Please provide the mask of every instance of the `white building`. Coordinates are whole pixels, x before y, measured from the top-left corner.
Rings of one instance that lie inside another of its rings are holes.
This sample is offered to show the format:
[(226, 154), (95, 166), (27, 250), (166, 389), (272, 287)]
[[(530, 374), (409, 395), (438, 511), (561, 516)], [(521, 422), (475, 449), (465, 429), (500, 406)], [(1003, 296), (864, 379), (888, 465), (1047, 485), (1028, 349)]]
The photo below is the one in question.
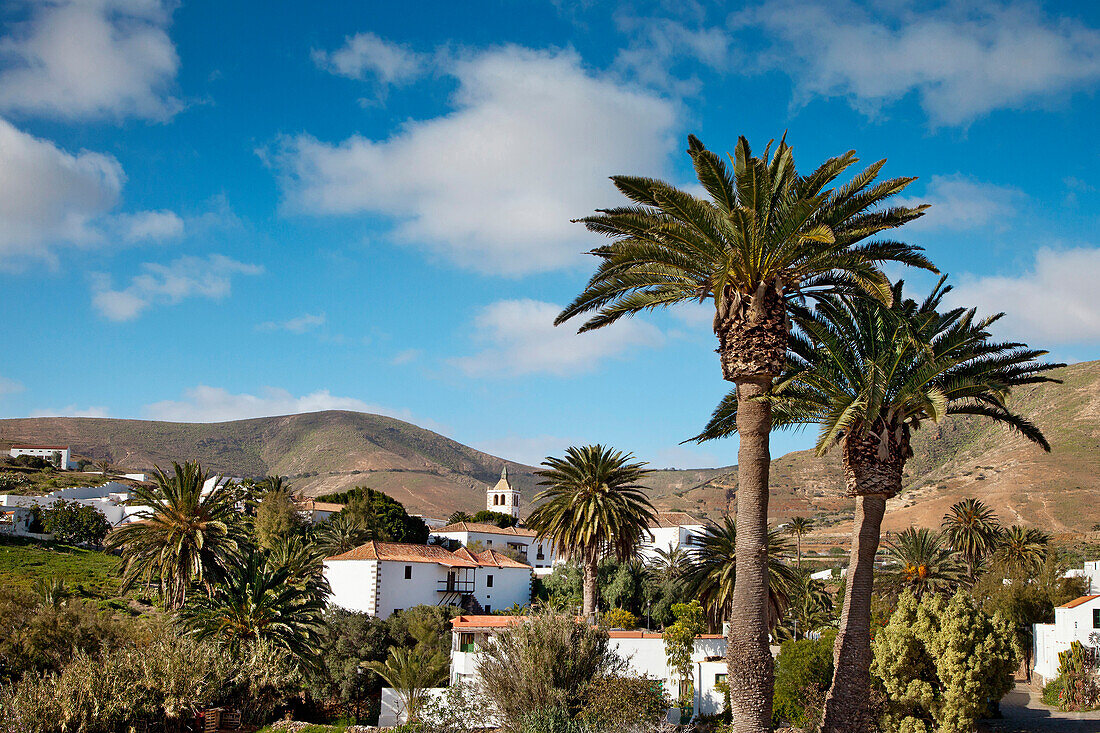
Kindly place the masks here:
[(1055, 620), (1053, 624), (1034, 624), (1033, 672), (1038, 676), (1038, 684), (1043, 684), (1057, 676), (1060, 663), (1058, 654), (1067, 650), (1073, 642), (1077, 641), (1088, 647), (1100, 647), (1100, 594), (1095, 595), (1086, 595), (1055, 608)]
[(9, 454), (13, 458), (26, 455), (42, 458), (48, 462), (53, 463), (59, 468), (64, 469), (75, 468), (75, 464), (70, 463), (70, 446), (17, 444), (11, 447)]
[(520, 527), (499, 528), (495, 525), (469, 522), (459, 522), (431, 531), (430, 537), (440, 540), (450, 540), (458, 543), (467, 548), (476, 545), (482, 548), (500, 550), (509, 550), (519, 554), (534, 568), (536, 576), (550, 573), (557, 557), (552, 544), (549, 540), (537, 540), (534, 531)]
[(1082, 569), (1071, 569), (1062, 576), (1068, 578), (1075, 577), (1085, 578), (1089, 584), (1088, 592), (1091, 594), (1100, 594), (1100, 560), (1084, 562)]
[(103, 513), (113, 527), (132, 521), (135, 515), (144, 510), (144, 506), (126, 504), (131, 499), (131, 486), (115, 481), (107, 481), (103, 485), (97, 486), (69, 487), (53, 491), (43, 496), (0, 495), (0, 508), (39, 506), (45, 508), (60, 500), (71, 501), (94, 507)]
[(343, 510), (344, 505), (336, 503), (322, 502), (307, 498), (294, 498), (296, 510), (308, 521), (312, 524), (317, 524), (325, 521), (335, 514), (339, 513)]
[(18, 506), (0, 508), (0, 535), (31, 535), (30, 529), (33, 519), (33, 512), (31, 508)]
[[(661, 634), (653, 632), (610, 630), (610, 648), (628, 662), (627, 676), (647, 676), (660, 682), (674, 704), (689, 683), (694, 692), (692, 715), (720, 713), (724, 706), (723, 695), (715, 689), (716, 683), (725, 681), (727, 673), (725, 657), (726, 639), (720, 635), (701, 635), (695, 639), (690, 680), (681, 680), (678, 673), (669, 667)], [(480, 650), (490, 643), (493, 635), (516, 624), (524, 622), (526, 617), (504, 616), (464, 615), (451, 620), (453, 626), (450, 678), (451, 684), (462, 683), (477, 684)], [(383, 690), (380, 726), (396, 725), (403, 716), (396, 696), (392, 690)]]
[(648, 529), (643, 538), (640, 553), (644, 560), (650, 560), (654, 558), (658, 549), (669, 550), (682, 547), (689, 552), (697, 542), (697, 538), (704, 534), (706, 525), (685, 512), (661, 512), (649, 524)]
[(486, 497), (486, 509), (492, 511), (510, 515), (519, 518), (520, 491), (512, 487), (508, 479), (506, 465), (502, 470), (500, 479), (495, 486), (487, 488)]
[(532, 568), (490, 548), (474, 554), (464, 548), (451, 552), (440, 546), (371, 541), (350, 551), (324, 560), (325, 575), (332, 592), (330, 603), (335, 606), (384, 618), (397, 611), (418, 605), (454, 605), (482, 612), (530, 603)]

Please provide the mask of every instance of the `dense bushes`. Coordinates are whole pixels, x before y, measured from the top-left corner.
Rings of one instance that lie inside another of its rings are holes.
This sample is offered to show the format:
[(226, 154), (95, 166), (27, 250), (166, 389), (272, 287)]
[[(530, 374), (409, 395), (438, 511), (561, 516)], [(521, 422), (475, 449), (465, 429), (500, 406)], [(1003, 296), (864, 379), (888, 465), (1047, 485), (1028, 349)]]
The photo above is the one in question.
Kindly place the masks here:
[(67, 544), (101, 546), (112, 526), (102, 512), (95, 508), (76, 501), (57, 500), (47, 508), (40, 510), (40, 520), (45, 531), (53, 535), (55, 540)]
[(773, 720), (778, 725), (786, 724), (800, 728), (817, 721), (822, 711), (812, 703), (820, 704), (833, 676), (833, 647), (836, 636), (836, 631), (828, 631), (817, 640), (787, 640), (782, 644), (775, 668), (775, 683), (773, 701)]
[(324, 501), (345, 504), (343, 512), (365, 529), (370, 531), (372, 538), (382, 540), (420, 544), (426, 543), (429, 535), (429, 529), (421, 518), (409, 515), (402, 504), (384, 493), (365, 487), (356, 487), (347, 491), (318, 497), (318, 501)]

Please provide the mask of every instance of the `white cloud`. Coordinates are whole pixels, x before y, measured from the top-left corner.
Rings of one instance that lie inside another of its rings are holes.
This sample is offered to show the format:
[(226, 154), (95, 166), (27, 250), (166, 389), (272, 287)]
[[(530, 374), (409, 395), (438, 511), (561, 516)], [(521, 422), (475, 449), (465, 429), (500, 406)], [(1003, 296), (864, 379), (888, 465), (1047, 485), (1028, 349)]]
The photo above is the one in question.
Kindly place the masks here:
[(109, 275), (97, 272), (92, 278), (93, 305), (104, 316), (113, 321), (133, 320), (149, 307), (155, 304), (174, 305), (189, 297), (201, 297), (214, 300), (222, 299), (230, 294), (232, 279), (235, 275), (257, 275), (263, 272), (262, 266), (239, 262), (223, 255), (214, 254), (204, 258), (189, 256), (181, 257), (167, 264), (147, 263), (142, 265), (143, 273), (132, 278), (129, 285), (119, 290), (114, 289)]
[(0, 56), (6, 67), (0, 74), (0, 109), (67, 118), (116, 117), (135, 116), (156, 119), (167, 119), (179, 109), (181, 104), (168, 93), (179, 66), (179, 58), (166, 30), (170, 20), (172, 4), (153, 0), (64, 0), (57, 2), (34, 3), (30, 20), (16, 26), (10, 36), (0, 41)]
[(512, 376), (541, 373), (563, 376), (592, 371), (603, 360), (621, 355), (632, 348), (661, 346), (665, 338), (655, 326), (635, 318), (622, 320), (608, 327), (579, 335), (572, 325), (556, 327), (552, 323), (562, 308), (552, 303), (524, 299), (499, 301), (484, 308), (475, 319), (476, 340), (486, 343), (486, 349), (474, 355), (450, 360), (466, 374), (473, 377)]
[(980, 315), (1004, 311), (1007, 315), (995, 328), (1036, 348), (1043, 348), (1058, 344), (1070, 344), (1100, 341), (1100, 301), (1096, 296), (1096, 284), (1100, 279), (1100, 248), (1081, 247), (1061, 250), (1042, 248), (1036, 254), (1033, 269), (1015, 276), (998, 276), (964, 277), (946, 299), (950, 305), (958, 307), (977, 307)]
[(0, 376), (0, 396), (19, 393), (24, 391), (25, 387), (20, 382)]
[(318, 66), (335, 74), (356, 79), (374, 78), (380, 85), (405, 85), (415, 80), (423, 74), (427, 66), (427, 55), (415, 52), (407, 46), (385, 40), (370, 32), (364, 32), (346, 38), (343, 46), (331, 52), (317, 49), (312, 52), (312, 58)]
[(163, 241), (181, 237), (184, 232), (184, 222), (176, 213), (166, 210), (117, 215), (115, 219), (116, 225), (123, 239), (128, 242), (150, 241)]
[(199, 385), (184, 392), (183, 399), (177, 401), (167, 400), (147, 405), (144, 409), (145, 414), (152, 419), (183, 422), (215, 422), (329, 410), (344, 410), (380, 414), (411, 422), (411, 414), (406, 410), (394, 410), (365, 402), (356, 398), (335, 396), (327, 390), (320, 390), (301, 396), (296, 396), (284, 389), (264, 387), (259, 395), (244, 393), (234, 394), (222, 388)]
[(412, 348), (399, 351), (391, 360), (391, 365), (403, 365), (411, 363), (419, 359), (423, 353), (421, 349)]
[(724, 29), (716, 27), (690, 27), (678, 21), (666, 18), (638, 18), (624, 15), (616, 20), (620, 29), (634, 36), (629, 45), (618, 52), (613, 65), (643, 83), (679, 94), (690, 94), (698, 91), (702, 85), (695, 77), (679, 78), (676, 66), (681, 61), (695, 61), (717, 71), (727, 70), (731, 67), (730, 36)]
[(94, 417), (98, 418), (109, 417), (110, 413), (108, 407), (98, 406), (92, 406), (81, 408), (74, 403), (59, 409), (51, 408), (40, 409), (32, 411), (30, 417), (53, 417), (57, 416), (70, 417)]
[(914, 92), (935, 125), (963, 125), (998, 108), (1017, 108), (1053, 103), (1076, 91), (1088, 91), (1100, 80), (1100, 32), (1070, 17), (1049, 17), (1035, 4), (1020, 2), (945, 3), (936, 8), (907, 9), (906, 4), (894, 3), (865, 10), (846, 0), (807, 2), (799, 0), (768, 0), (758, 7), (731, 15), (731, 27), (764, 31), (777, 44), (756, 56), (764, 66), (791, 73), (802, 100), (815, 96), (848, 97), (856, 108), (869, 113)]
[(906, 226), (906, 230), (951, 230), (958, 231), (990, 226), (996, 229), (1004, 228), (1008, 220), (1016, 216), (1025, 197), (1022, 192), (1014, 188), (981, 182), (961, 174), (932, 176), (923, 196), (899, 198), (895, 200), (896, 205), (913, 206), (925, 203), (932, 205), (922, 217)]
[(326, 323), (326, 316), (323, 312), (319, 314), (305, 314), (282, 322), (271, 321), (260, 324), (256, 327), (258, 331), (272, 332), (281, 330), (296, 334), (301, 334), (319, 327)]
[(663, 174), (675, 145), (671, 133), (677, 117), (674, 103), (653, 93), (625, 86), (585, 70), (575, 52), (540, 52), (509, 46), (453, 62), (451, 72), (459, 81), (452, 112), (436, 118), (408, 123), (385, 141), (356, 136), (334, 145), (303, 135), (286, 142), (273, 160), (281, 175), (286, 201), (291, 210), (321, 215), (382, 214), (393, 218), (400, 239), (442, 254), (462, 266), (488, 273), (516, 275), (565, 267), (583, 260), (578, 253), (591, 241), (580, 226), (568, 221), (619, 200), (606, 178), (615, 173)]

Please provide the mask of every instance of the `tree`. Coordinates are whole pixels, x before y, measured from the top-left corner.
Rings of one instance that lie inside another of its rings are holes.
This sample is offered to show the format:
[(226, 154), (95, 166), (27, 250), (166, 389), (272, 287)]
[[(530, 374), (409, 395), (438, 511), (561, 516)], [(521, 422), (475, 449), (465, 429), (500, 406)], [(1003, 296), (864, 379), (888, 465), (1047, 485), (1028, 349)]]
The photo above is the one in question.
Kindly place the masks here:
[(1036, 573), (1046, 557), (1050, 538), (1048, 534), (1040, 530), (1013, 525), (1002, 532), (995, 553), (996, 560), (1013, 578), (1022, 579)]
[(635, 556), (643, 535), (657, 514), (644, 489), (638, 482), (650, 473), (643, 462), (632, 462), (633, 456), (598, 444), (581, 447), (569, 447), (564, 458), (549, 458), (541, 463), (548, 468), (535, 472), (542, 479), (538, 485), (547, 487), (535, 499), (541, 503), (528, 518), (527, 526), (536, 532), (538, 539), (549, 539), (562, 557), (580, 560), (583, 574), (583, 615), (595, 624), (598, 600), (597, 573), (600, 560), (607, 554), (623, 561)]
[[(707, 526), (702, 535), (698, 538), (693, 567), (686, 579), (691, 592), (700, 600), (713, 626), (720, 628), (723, 622), (730, 618), (735, 602), (735, 588), (740, 581), (737, 536), (738, 528), (729, 517), (725, 517), (721, 525), (713, 524)], [(795, 570), (782, 561), (783, 555), (788, 554), (791, 546), (778, 529), (768, 531), (766, 565), (769, 577), (767, 607), (768, 630), (773, 629), (786, 608), (789, 600), (789, 585), (795, 578)]]
[[(977, 319), (973, 309), (938, 310), (950, 290), (943, 277), (921, 303), (904, 297), (902, 281), (893, 284), (889, 307), (871, 299), (829, 295), (819, 298), (814, 308), (797, 312), (795, 319), (800, 336), (791, 340), (787, 368), (766, 397), (776, 426), (819, 425), (816, 452), (820, 455), (839, 444), (848, 492), (857, 501), (847, 586), (836, 650), (836, 674), (826, 701), (823, 732), (852, 731), (869, 696), (870, 616), (875, 559), (887, 499), (901, 492), (904, 467), (911, 454), (911, 432), (927, 421), (940, 422), (949, 415), (971, 415), (1001, 422), (1048, 451), (1049, 445), (1036, 425), (1007, 408), (1005, 398), (1015, 386), (1054, 381), (1043, 373), (1062, 365), (1037, 361), (1047, 352), (993, 340), (989, 329), (1003, 314)], [(731, 433), (741, 403), (731, 392), (719, 406), (703, 434), (708, 437)], [(920, 586), (922, 576), (911, 579)]]
[(831, 594), (825, 588), (821, 582), (813, 579), (808, 571), (798, 570), (795, 574), (795, 578), (788, 585), (789, 601), (786, 613), (778, 629), (778, 637), (783, 638), (801, 639), (811, 632), (818, 631), (836, 625)]
[(694, 696), (692, 666), (695, 638), (706, 631), (705, 613), (698, 600), (693, 600), (689, 603), (680, 603), (672, 605), (672, 612), (677, 621), (663, 629), (662, 636), (668, 666), (676, 672), (680, 685), (679, 704), (681, 708), (691, 706)]
[(789, 521), (786, 526), (786, 530), (791, 534), (796, 535), (796, 563), (798, 568), (801, 568), (801, 538), (813, 528), (814, 522), (812, 518), (800, 516), (796, 516)]
[(356, 487), (346, 494), (348, 498), (346, 506), (341, 512), (370, 532), (373, 539), (418, 544), (426, 543), (430, 532), (423, 519), (409, 515), (401, 503), (382, 492), (363, 487)]
[(969, 498), (953, 504), (942, 520), (941, 528), (953, 548), (962, 554), (967, 567), (967, 575), (971, 584), (975, 581), (978, 569), (985, 557), (992, 553), (1002, 529), (992, 510), (981, 499)]
[(263, 497), (256, 508), (256, 516), (253, 524), (257, 543), (265, 549), (271, 549), (277, 545), (280, 540), (297, 532), (303, 527), (304, 521), (288, 491), (281, 489), (271, 489), (263, 492)]
[(874, 672), (884, 685), (891, 707), (886, 721), (892, 730), (927, 731), (934, 726), (937, 733), (971, 733), (977, 718), (986, 716), (990, 702), (996, 703), (1013, 685), (1012, 675), (1017, 663), (1005, 624), (999, 617), (991, 618), (979, 610), (971, 597), (961, 591), (948, 602), (943, 596), (929, 595), (919, 601), (909, 592), (903, 594), (890, 621), (877, 635), (874, 642)]
[(472, 516), (469, 520), (475, 523), (484, 523), (493, 524), (501, 528), (506, 528), (514, 526), (519, 522), (518, 517), (503, 513), (490, 510), (481, 510)]
[(649, 561), (648, 566), (651, 573), (659, 576), (677, 578), (681, 577), (690, 570), (692, 563), (691, 553), (682, 546), (678, 545), (674, 547), (657, 548)]
[(946, 593), (952, 591), (962, 579), (964, 570), (958, 554), (947, 544), (942, 534), (926, 528), (911, 527), (898, 534), (896, 538), (887, 541), (884, 553), (886, 559), (895, 563), (897, 567), (890, 580), (901, 591), (910, 591), (919, 600), (927, 594)]
[(448, 525), (472, 521), (472, 518), (470, 514), (464, 511), (455, 511), (450, 516), (448, 520)]
[(178, 608), (184, 604), (190, 584), (198, 583), (210, 591), (212, 582), (224, 573), (235, 560), (242, 537), (231, 491), (225, 485), (217, 486), (207, 495), (202, 494), (203, 485), (208, 477), (196, 461), (183, 464), (173, 463), (172, 474), (157, 468), (153, 474), (153, 486), (135, 485), (131, 503), (145, 506), (136, 516), (138, 520), (115, 529), (107, 537), (106, 547), (120, 550), (122, 557), (122, 592), (140, 580), (148, 584), (155, 579), (167, 608)]
[(315, 663), (323, 622), (325, 596), (314, 584), (293, 575), (293, 568), (272, 563), (260, 550), (252, 550), (230, 569), (223, 581), (214, 586), (210, 595), (194, 595), (179, 612), (178, 620), (181, 630), (200, 639), (217, 641), (235, 654), (257, 641), (269, 643), (292, 654), (299, 663), (309, 666)]
[(386, 681), (397, 691), (404, 703), (406, 714), (406, 722), (415, 722), (421, 707), (427, 698), (427, 690), (440, 684), (447, 679), (448, 669), (448, 657), (441, 653), (429, 654), (420, 650), (391, 647), (389, 657), (385, 662), (370, 662), (367, 666)]
[(739, 434), (737, 515), (741, 528), (738, 551), (744, 565), (730, 621), (729, 674), (735, 733), (765, 732), (770, 720), (773, 659), (769, 650), (766, 562), (770, 405), (762, 399), (785, 366), (791, 305), (829, 291), (865, 291), (887, 302), (890, 288), (878, 265), (889, 260), (934, 270), (917, 248), (894, 241), (866, 241), (871, 237), (921, 216), (926, 206), (882, 206), (915, 179), (903, 178), (874, 182), (886, 161), (878, 161), (839, 188), (828, 188), (857, 160), (853, 151), (830, 159), (808, 175), (797, 174), (791, 147), (783, 139), (772, 153), (770, 142), (761, 157), (754, 157), (744, 136), (738, 139), (731, 172), (718, 156), (690, 135), (688, 152), (707, 200), (655, 179), (615, 175), (611, 180), (634, 205), (599, 211), (581, 220), (591, 231), (610, 236), (614, 241), (591, 251), (602, 261), (583, 292), (556, 319), (557, 324), (583, 313), (596, 312), (580, 329), (591, 330), (645, 310), (687, 302), (714, 302), (714, 327), (724, 379), (734, 383), (744, 407), (737, 416)]
[(331, 516), (317, 527), (314, 534), (314, 543), (329, 557), (349, 551), (371, 539), (371, 532), (362, 526), (357, 518), (341, 511)]
[[(773, 720), (778, 728), (785, 724), (813, 731), (821, 712), (820, 703), (832, 679), (834, 670), (832, 649), (835, 642), (835, 631), (828, 631), (818, 639), (788, 639), (782, 642), (776, 664), (776, 677), (773, 707)], [(811, 702), (811, 698), (817, 703), (816, 708)]]
[(111, 525), (104, 514), (96, 508), (76, 501), (69, 501), (61, 499), (41, 511), (41, 520), (46, 532), (53, 535), (55, 540), (69, 544), (82, 544), (100, 546), (111, 529)]

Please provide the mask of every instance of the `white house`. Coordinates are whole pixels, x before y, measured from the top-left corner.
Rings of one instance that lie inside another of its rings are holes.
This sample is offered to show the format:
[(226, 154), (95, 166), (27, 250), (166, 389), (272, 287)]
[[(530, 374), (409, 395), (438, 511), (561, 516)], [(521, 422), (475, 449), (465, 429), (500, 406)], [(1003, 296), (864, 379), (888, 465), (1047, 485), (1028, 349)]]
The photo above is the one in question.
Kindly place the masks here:
[(0, 507), (8, 508), (15, 507), (30, 507), (35, 506), (48, 507), (60, 500), (73, 501), (93, 507), (101, 511), (114, 527), (129, 521), (146, 507), (126, 504), (131, 497), (131, 486), (115, 481), (109, 481), (99, 486), (68, 487), (56, 490), (42, 496), (0, 495)]
[[(53, 445), (14, 444), (8, 453), (13, 458), (26, 455), (42, 458), (47, 461), (53, 463), (59, 468), (64, 469), (75, 468), (75, 464), (71, 463), (69, 446)], [(55, 456), (58, 457), (55, 463)]]
[(1034, 624), (1033, 672), (1038, 676), (1038, 684), (1043, 684), (1057, 676), (1060, 664), (1058, 655), (1069, 648), (1073, 641), (1078, 641), (1088, 647), (1100, 647), (1100, 594), (1081, 597), (1055, 608), (1055, 620), (1053, 624)]
[[(724, 706), (723, 695), (715, 689), (715, 684), (725, 681), (727, 673), (725, 658), (726, 640), (722, 635), (702, 635), (696, 638), (692, 658), (691, 680), (680, 680), (678, 672), (668, 667), (663, 639), (660, 633), (637, 631), (610, 630), (610, 647), (629, 663), (626, 674), (633, 676), (647, 676), (660, 682), (674, 703), (689, 683), (694, 691), (692, 715), (720, 713)], [(477, 684), (480, 650), (490, 643), (493, 635), (516, 624), (524, 622), (527, 617), (505, 616), (465, 615), (453, 619), (450, 682)], [(393, 691), (383, 689), (383, 702), (379, 726), (396, 725), (403, 718), (398, 696)]]
[(1088, 592), (1091, 594), (1100, 594), (1100, 560), (1085, 561), (1082, 568), (1069, 570), (1062, 576), (1067, 578), (1076, 577), (1080, 577), (1086, 579), (1089, 584)]
[(384, 618), (397, 611), (418, 605), (453, 605), (482, 612), (530, 603), (532, 568), (490, 548), (474, 554), (464, 548), (452, 552), (440, 546), (371, 541), (350, 551), (324, 560), (325, 575), (332, 592), (330, 603), (335, 606)]
[(697, 542), (697, 538), (704, 534), (706, 525), (685, 512), (661, 512), (649, 523), (648, 530), (644, 535), (640, 553), (645, 560), (653, 559), (656, 555), (657, 550), (669, 550), (682, 547), (689, 552)]
[(31, 535), (30, 528), (33, 519), (33, 512), (31, 508), (18, 506), (0, 508), (0, 535)]
[(495, 486), (487, 488), (486, 497), (486, 509), (492, 511), (510, 515), (519, 518), (520, 492), (511, 485), (508, 478), (506, 465), (502, 470), (500, 479)]
[(519, 554), (534, 568), (536, 576), (550, 573), (557, 557), (552, 544), (549, 540), (537, 540), (534, 531), (521, 527), (500, 528), (495, 525), (469, 522), (459, 522), (431, 531), (430, 536), (438, 541), (447, 540), (456, 542), (468, 548), (475, 544), (483, 548), (501, 550), (509, 550)]
[(326, 520), (335, 514), (339, 513), (343, 510), (344, 505), (336, 503), (322, 502), (307, 498), (295, 498), (294, 500), (297, 512), (312, 524), (317, 524)]

